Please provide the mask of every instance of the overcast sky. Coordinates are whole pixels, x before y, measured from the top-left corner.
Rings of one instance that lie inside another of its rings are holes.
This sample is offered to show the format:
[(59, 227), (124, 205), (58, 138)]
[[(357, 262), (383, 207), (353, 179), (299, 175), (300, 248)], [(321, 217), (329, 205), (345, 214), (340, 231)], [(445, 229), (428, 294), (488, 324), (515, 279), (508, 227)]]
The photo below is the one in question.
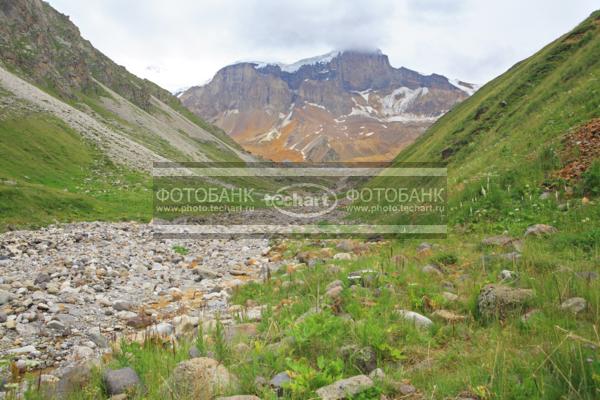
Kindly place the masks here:
[(437, 73), (475, 83), (484, 83), (575, 26), (599, 6), (597, 0), (301, 0), (50, 0), (50, 4), (66, 15), (80, 28), (82, 35), (112, 59), (137, 75), (150, 79), (170, 90), (205, 82), (220, 68), (240, 60), (280, 61), (288, 63), (334, 50), (353, 48), (379, 48), (388, 55), (393, 66), (403, 66), (425, 73)]

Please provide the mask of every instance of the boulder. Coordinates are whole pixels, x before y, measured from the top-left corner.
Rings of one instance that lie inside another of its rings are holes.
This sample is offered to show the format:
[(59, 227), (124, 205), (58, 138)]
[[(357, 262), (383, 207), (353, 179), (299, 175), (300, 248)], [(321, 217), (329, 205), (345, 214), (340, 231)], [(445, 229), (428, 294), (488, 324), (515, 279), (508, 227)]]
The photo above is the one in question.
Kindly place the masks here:
[(320, 399), (325, 400), (338, 400), (351, 398), (364, 391), (374, 386), (372, 379), (364, 375), (358, 375), (356, 376), (338, 381), (330, 385), (320, 388), (316, 392)]
[(179, 363), (166, 383), (164, 390), (166, 398), (179, 398), (210, 399), (222, 392), (227, 388), (233, 388), (237, 385), (235, 377), (222, 365), (216, 360), (204, 357), (200, 357), (184, 361)]
[(480, 315), (484, 318), (493, 318), (491, 317), (505, 318), (510, 311), (523, 309), (527, 302), (533, 298), (534, 294), (533, 290), (529, 289), (525, 289), (513, 288), (508, 286), (491, 284), (485, 286), (480, 292), (477, 299), (478, 308)]
[(127, 394), (134, 393), (141, 389), (141, 382), (139, 377), (135, 371), (131, 368), (128, 367), (116, 370), (108, 370), (104, 372), (102, 379), (107, 392), (110, 395), (117, 395), (127, 393)]

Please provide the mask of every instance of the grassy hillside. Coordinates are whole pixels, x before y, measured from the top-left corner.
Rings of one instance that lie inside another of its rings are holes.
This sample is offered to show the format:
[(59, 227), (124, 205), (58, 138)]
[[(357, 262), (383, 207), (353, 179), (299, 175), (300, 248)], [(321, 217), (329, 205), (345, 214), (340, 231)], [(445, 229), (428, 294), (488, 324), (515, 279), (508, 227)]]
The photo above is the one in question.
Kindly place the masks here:
[(595, 118), (600, 117), (600, 11), (597, 11), (575, 29), (547, 46), (531, 57), (517, 64), (505, 73), (483, 87), (472, 97), (459, 105), (439, 120), (420, 138), (397, 157), (396, 162), (419, 162), (448, 161), (450, 194), (452, 198), (470, 202), (482, 185), (487, 186), (489, 181), (501, 189), (510, 189), (513, 194), (520, 195), (526, 185), (556, 187), (561, 183), (552, 178), (552, 172), (561, 166), (561, 152), (563, 148), (563, 140), (568, 133)]
[[(146, 170), (153, 160), (164, 158), (176, 161), (240, 161), (249, 157), (228, 135), (190, 112), (168, 91), (149, 81), (135, 76), (100, 52), (81, 36), (78, 28), (65, 16), (41, 0), (0, 1), (0, 65), (4, 77), (0, 89), (0, 179), (16, 181), (17, 185), (0, 183), (0, 231), (9, 226), (38, 225), (58, 221), (126, 218), (148, 220), (150, 216), (149, 177), (121, 166)], [(69, 115), (77, 115), (76, 109), (91, 117), (85, 124), (69, 122)], [(39, 101), (36, 87), (62, 102), (59, 108), (48, 98)], [(124, 152), (112, 153), (108, 150), (115, 141)], [(12, 84), (23, 79), (28, 83)], [(88, 134), (100, 130), (105, 134)]]
[(105, 220), (132, 219), (149, 220), (151, 211), (150, 178), (142, 173), (131, 171), (113, 164), (97, 149), (83, 140), (79, 134), (71, 129), (62, 121), (47, 114), (30, 112), (26, 115), (1, 116), (0, 128), (0, 231), (12, 227), (33, 227), (58, 221), (101, 219)]

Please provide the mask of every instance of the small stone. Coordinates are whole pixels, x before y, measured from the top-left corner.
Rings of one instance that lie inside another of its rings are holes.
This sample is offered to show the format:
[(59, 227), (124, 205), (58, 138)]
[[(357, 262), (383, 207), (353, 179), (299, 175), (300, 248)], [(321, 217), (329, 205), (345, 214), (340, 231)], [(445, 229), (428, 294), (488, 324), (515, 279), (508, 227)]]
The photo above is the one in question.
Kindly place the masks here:
[(351, 240), (347, 239), (344, 239), (337, 244), (336, 249), (349, 253), (353, 251), (356, 246), (355, 242)]
[(127, 367), (119, 370), (107, 370), (103, 375), (103, 381), (107, 392), (110, 396), (126, 393), (135, 392), (141, 388), (141, 382), (139, 377), (135, 371), (131, 368)]
[(127, 301), (119, 300), (118, 300), (114, 302), (113, 307), (116, 311), (130, 311), (134, 308), (133, 304)]
[(599, 276), (598, 272), (594, 271), (579, 271), (581, 272), (576, 272), (576, 276), (584, 280), (589, 281), (597, 280), (599, 277)]
[(88, 338), (97, 346), (100, 348), (107, 348), (108, 346), (108, 342), (107, 340), (102, 334), (99, 327), (95, 327), (90, 329), (87, 333)]
[(193, 346), (188, 350), (188, 354), (189, 358), (196, 358), (201, 357), (203, 356), (197, 347)]
[(1, 311), (0, 312), (0, 323), (5, 323), (7, 320), (7, 314), (5, 312)]
[(80, 361), (89, 359), (93, 357), (94, 353), (93, 349), (90, 348), (86, 346), (75, 346), (73, 350), (72, 357), (73, 361), (74, 360)]
[(341, 294), (343, 290), (343, 286), (336, 286), (326, 291), (325, 296), (330, 299), (334, 301), (340, 299)]
[(443, 275), (442, 271), (436, 266), (432, 264), (428, 264), (430, 265), (426, 265), (422, 268), (422, 272), (427, 274), (440, 276)]
[(32, 345), (28, 345), (23, 347), (10, 349), (6, 351), (9, 354), (17, 355), (24, 354), (39, 355), (40, 353), (36, 348), (36, 347)]
[(506, 281), (513, 280), (517, 278), (517, 276), (515, 272), (508, 270), (502, 270), (499, 276), (501, 280)]
[(527, 228), (525, 233), (524, 236), (543, 236), (552, 234), (558, 232), (558, 230), (554, 227), (549, 225), (543, 224), (536, 224)]
[(402, 316), (405, 320), (413, 322), (416, 327), (423, 328), (427, 328), (433, 325), (433, 322), (428, 318), (418, 313), (412, 311), (402, 310), (398, 310), (397, 313)]
[(416, 392), (416, 389), (413, 385), (403, 383), (399, 385), (398, 390), (400, 393), (401, 394), (405, 396), (413, 394)]
[(321, 400), (338, 400), (350, 398), (374, 386), (373, 380), (365, 375), (359, 375), (353, 377), (341, 380), (329, 385), (316, 390), (316, 393)]
[(338, 253), (333, 256), (333, 259), (338, 260), (352, 260), (352, 254), (348, 253)]
[(7, 304), (13, 297), (13, 295), (9, 292), (5, 290), (0, 290), (0, 306)]
[(173, 326), (171, 324), (164, 322), (163, 322), (149, 328), (149, 330), (151, 334), (164, 337), (172, 334), (174, 330)]
[(6, 328), (10, 330), (15, 330), (17, 326), (16, 320), (14, 319), (8, 319), (5, 324)]
[(193, 273), (198, 276), (198, 280), (212, 279), (216, 279), (220, 277), (222, 275), (217, 272), (213, 270), (206, 267), (198, 267), (193, 270)]
[(35, 285), (40, 285), (48, 282), (52, 279), (51, 278), (49, 274), (45, 272), (42, 272), (38, 274), (35, 279), (34, 282)]
[(509, 236), (505, 235), (497, 235), (499, 236), (494, 236), (488, 237), (483, 239), (481, 243), (484, 245), (488, 246), (492, 246), (505, 247), (511, 245), (514, 240), (515, 242), (515, 239)]
[(587, 302), (584, 298), (578, 297), (574, 297), (566, 300), (561, 304), (560, 309), (568, 311), (574, 314), (577, 314), (583, 311), (587, 308)]
[(58, 333), (64, 333), (67, 331), (67, 327), (61, 322), (57, 320), (52, 320), (46, 324), (46, 327)]
[(284, 371), (277, 374), (270, 380), (269, 384), (274, 388), (275, 388), (280, 394), (283, 389), (285, 385), (289, 384), (291, 382), (291, 378), (288, 373)]

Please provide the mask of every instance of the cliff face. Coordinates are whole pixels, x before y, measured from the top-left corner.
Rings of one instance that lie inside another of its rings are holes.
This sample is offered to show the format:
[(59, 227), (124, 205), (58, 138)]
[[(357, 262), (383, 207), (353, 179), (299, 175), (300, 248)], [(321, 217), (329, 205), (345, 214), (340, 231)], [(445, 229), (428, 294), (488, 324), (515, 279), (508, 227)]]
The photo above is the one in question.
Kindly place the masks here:
[(321, 161), (326, 160), (389, 160), (424, 131), (436, 119), (474, 91), (475, 87), (461, 82), (454, 84), (444, 77), (436, 74), (426, 76), (405, 68), (394, 68), (390, 64), (387, 56), (379, 52), (344, 51), (300, 61), (291, 65), (256, 63), (239, 63), (221, 69), (207, 85), (188, 89), (179, 96), (182, 102), (195, 113), (217, 124), (248, 150), (269, 159), (298, 161), (303, 160)]

